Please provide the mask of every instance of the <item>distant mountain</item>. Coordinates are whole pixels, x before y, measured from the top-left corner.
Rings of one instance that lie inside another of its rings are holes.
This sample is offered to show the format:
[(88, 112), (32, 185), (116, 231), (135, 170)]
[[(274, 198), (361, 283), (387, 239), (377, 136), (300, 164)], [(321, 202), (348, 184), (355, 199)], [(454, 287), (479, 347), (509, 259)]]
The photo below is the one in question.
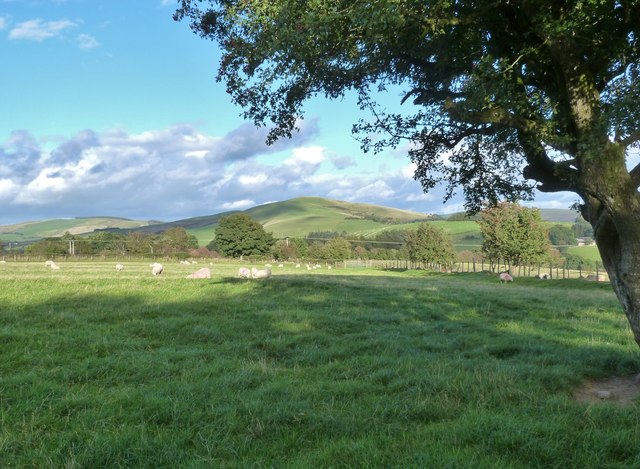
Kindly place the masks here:
[[(215, 228), (222, 217), (237, 213), (246, 213), (264, 226), (266, 230), (273, 233), (276, 238), (305, 236), (312, 232), (326, 231), (345, 232), (351, 235), (370, 237), (384, 230), (405, 228), (414, 223), (433, 220), (439, 218), (431, 215), (375, 205), (340, 201), (316, 197), (303, 197), (261, 205), (242, 211), (230, 211), (207, 216), (194, 217), (170, 222), (140, 221), (111, 217), (89, 217), (32, 222), (6, 226), (0, 226), (0, 238), (3, 242), (18, 241), (33, 241), (46, 237), (61, 236), (67, 231), (73, 234), (87, 234), (97, 230), (103, 230), (121, 232), (138, 231), (159, 233), (173, 227), (182, 227), (197, 237), (201, 245), (206, 245), (213, 238)], [(477, 240), (468, 241), (474, 236), (479, 235), (479, 229), (474, 222), (448, 222), (438, 221), (437, 223), (465, 242), (477, 242)], [(563, 222), (573, 222), (578, 215), (575, 211), (556, 209), (541, 209), (541, 215), (544, 220), (554, 223)]]
[(160, 232), (176, 226), (183, 227), (198, 238), (201, 245), (205, 245), (213, 238), (214, 230), (222, 217), (237, 213), (246, 213), (264, 226), (266, 231), (273, 233), (275, 237), (301, 237), (315, 231), (332, 231), (366, 235), (397, 225), (430, 220), (431, 215), (375, 205), (340, 201), (316, 197), (301, 197), (284, 201), (265, 204), (242, 211), (223, 212), (215, 215), (190, 218), (140, 228), (135, 231)]
[(27, 242), (49, 237), (60, 237), (66, 232), (73, 234), (87, 234), (99, 229), (136, 229), (150, 225), (154, 223), (150, 221), (140, 221), (123, 218), (101, 216), (103, 217), (82, 217), (66, 219), (55, 219), (44, 221), (33, 221), (10, 225), (0, 226), (0, 239), (4, 242)]
[(569, 209), (546, 209), (542, 208), (544, 209), (540, 209), (541, 218), (546, 221), (556, 223), (574, 223), (580, 215), (579, 213), (573, 210)]

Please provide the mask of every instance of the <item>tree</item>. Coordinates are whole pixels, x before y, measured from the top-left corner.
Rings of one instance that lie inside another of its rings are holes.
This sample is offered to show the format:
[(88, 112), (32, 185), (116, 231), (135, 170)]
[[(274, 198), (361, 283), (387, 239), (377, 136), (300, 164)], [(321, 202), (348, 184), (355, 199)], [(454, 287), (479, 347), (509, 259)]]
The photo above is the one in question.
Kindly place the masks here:
[(351, 243), (347, 240), (341, 237), (336, 237), (338, 238), (333, 238), (326, 242), (324, 249), (326, 259), (334, 261), (343, 261), (351, 257)]
[(163, 232), (160, 242), (166, 253), (183, 253), (185, 256), (189, 250), (198, 248), (198, 242), (197, 237), (188, 233), (184, 227), (173, 227)]
[[(408, 142), (409, 156), (416, 166), (415, 176), (427, 192), (440, 182), (448, 183), (448, 198), (461, 186), (468, 211), (479, 211), (484, 202), (514, 201), (532, 196), (534, 187), (543, 192), (572, 191), (581, 198), (580, 212), (591, 225), (604, 264), (639, 344), (640, 340), (640, 165), (627, 169), (628, 152), (640, 142), (640, 0), (562, 0), (551, 2), (476, 0), (181, 0), (175, 20), (189, 19), (195, 33), (218, 42), (222, 50), (218, 79), (224, 81), (233, 100), (244, 108), (244, 115), (259, 125), (272, 125), (267, 142), (292, 134), (303, 113), (303, 104), (317, 94), (336, 99), (355, 89), (362, 108), (371, 110), (374, 120), (355, 124), (365, 150), (379, 150)], [(401, 89), (406, 112), (386, 113), (374, 101), (385, 91), (396, 93)], [(386, 135), (375, 141), (370, 135)]]
[(274, 242), (272, 234), (266, 232), (261, 224), (251, 219), (250, 215), (240, 213), (221, 218), (215, 232), (215, 245), (221, 254), (231, 257), (239, 257), (247, 255), (263, 255), (268, 253)]
[(519, 265), (541, 261), (548, 256), (550, 245), (547, 230), (542, 221), (539, 210), (504, 202), (486, 209), (481, 212), (480, 220), (478, 221), (483, 238), (482, 253), (492, 262), (504, 261), (509, 265)]
[(446, 231), (442, 229), (427, 223), (421, 223), (415, 231), (407, 231), (405, 235), (406, 246), (409, 254), (409, 259), (415, 262), (431, 263), (446, 266), (452, 265), (456, 258), (456, 254), (450, 237)]
[(550, 242), (554, 245), (577, 245), (577, 242), (574, 231), (571, 227), (559, 224), (555, 224), (549, 228), (549, 238)]

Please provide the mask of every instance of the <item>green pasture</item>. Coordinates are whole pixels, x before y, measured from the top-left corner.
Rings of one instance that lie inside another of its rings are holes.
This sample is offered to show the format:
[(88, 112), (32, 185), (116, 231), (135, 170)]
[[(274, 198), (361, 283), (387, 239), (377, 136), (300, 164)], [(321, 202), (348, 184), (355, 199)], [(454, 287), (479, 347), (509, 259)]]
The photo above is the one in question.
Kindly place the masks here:
[(597, 246), (571, 246), (567, 248), (567, 253), (581, 257), (587, 260), (596, 261), (602, 263), (602, 262)]
[(609, 401), (587, 404), (574, 401), (571, 395), (584, 379), (631, 375), (640, 371), (640, 355), (610, 285), (576, 280), (543, 281), (519, 278), (512, 284), (501, 284), (490, 274), (435, 274), (422, 271), (389, 271), (369, 269), (304, 270), (289, 264), (275, 269), (272, 279), (257, 281), (237, 279), (238, 264), (215, 263), (212, 279), (185, 279), (189, 273), (203, 266), (164, 261), (165, 274), (153, 278), (148, 263), (124, 261), (125, 271), (115, 272), (115, 262), (59, 262), (60, 271), (47, 270), (42, 263), (0, 263), (0, 466), (16, 468), (138, 468), (280, 467), (284, 468), (383, 467), (415, 468), (640, 467), (640, 401), (621, 406)]

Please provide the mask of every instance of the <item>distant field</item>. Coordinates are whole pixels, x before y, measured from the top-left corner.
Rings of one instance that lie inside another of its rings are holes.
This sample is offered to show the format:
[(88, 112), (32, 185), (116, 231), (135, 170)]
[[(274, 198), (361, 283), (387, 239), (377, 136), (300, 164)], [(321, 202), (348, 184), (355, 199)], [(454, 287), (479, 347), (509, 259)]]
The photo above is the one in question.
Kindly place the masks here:
[(117, 273), (112, 262), (61, 262), (59, 272), (47, 271), (42, 263), (0, 263), (0, 459), (4, 467), (396, 467), (407, 468), (442, 467), (516, 468), (523, 467), (640, 467), (640, 402), (619, 406), (612, 400), (585, 404), (572, 399), (582, 380), (638, 373), (640, 356), (610, 285), (574, 280), (539, 280), (519, 278), (512, 284), (500, 285), (493, 274), (432, 274), (421, 271), (389, 271), (370, 269), (301, 270), (288, 263), (267, 281), (238, 280), (236, 263), (214, 263), (212, 280), (190, 280), (183, 277), (200, 266), (165, 262), (166, 273), (160, 277), (151, 276), (148, 262), (125, 262), (125, 271)]
[(597, 246), (571, 246), (567, 248), (567, 252), (570, 254), (576, 255), (583, 258), (588, 260), (602, 262)]

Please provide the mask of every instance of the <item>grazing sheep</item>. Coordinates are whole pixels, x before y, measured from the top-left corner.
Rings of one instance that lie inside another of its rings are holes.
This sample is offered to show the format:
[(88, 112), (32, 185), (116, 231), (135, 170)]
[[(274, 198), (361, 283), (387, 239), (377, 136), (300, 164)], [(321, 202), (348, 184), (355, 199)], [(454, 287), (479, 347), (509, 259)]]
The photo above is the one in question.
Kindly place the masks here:
[(247, 279), (251, 277), (251, 272), (248, 268), (244, 267), (240, 267), (238, 273), (239, 277)]
[(159, 275), (163, 273), (163, 268), (162, 264), (158, 263), (155, 263), (151, 264), (152, 268), (151, 273), (155, 276)]
[(272, 274), (271, 269), (268, 268), (260, 270), (256, 268), (252, 268), (251, 271), (251, 275), (253, 279), (266, 278), (270, 278)]
[(115, 270), (119, 272), (124, 270), (124, 265), (120, 263), (118, 263), (117, 265), (116, 263)]
[(51, 267), (52, 264), (54, 264), (54, 261), (50, 260), (47, 260), (45, 263), (45, 267)]
[(278, 263), (278, 268), (283, 268), (284, 266), (284, 264), (280, 263), (279, 265)]
[(272, 266), (272, 264), (268, 263), (264, 265), (266, 268), (271, 268)]
[(295, 265), (295, 268), (300, 268), (301, 266), (299, 263)]
[(0, 260), (0, 264), (6, 264), (6, 260), (2, 259), (4, 260)]
[(537, 277), (539, 279), (550, 279), (551, 277), (549, 273), (544, 273), (542, 274), (538, 274)]
[(507, 272), (501, 272), (499, 276), (501, 282), (504, 283), (509, 282), (513, 282), (513, 277)]
[(207, 279), (211, 278), (211, 270), (208, 268), (202, 268), (187, 276), (186, 278), (200, 279), (202, 278)]
[(180, 264), (185, 265), (190, 265), (190, 262), (187, 260), (182, 260), (181, 259)]
[(60, 268), (56, 263), (52, 261), (50, 265), (51, 270), (60, 270)]

